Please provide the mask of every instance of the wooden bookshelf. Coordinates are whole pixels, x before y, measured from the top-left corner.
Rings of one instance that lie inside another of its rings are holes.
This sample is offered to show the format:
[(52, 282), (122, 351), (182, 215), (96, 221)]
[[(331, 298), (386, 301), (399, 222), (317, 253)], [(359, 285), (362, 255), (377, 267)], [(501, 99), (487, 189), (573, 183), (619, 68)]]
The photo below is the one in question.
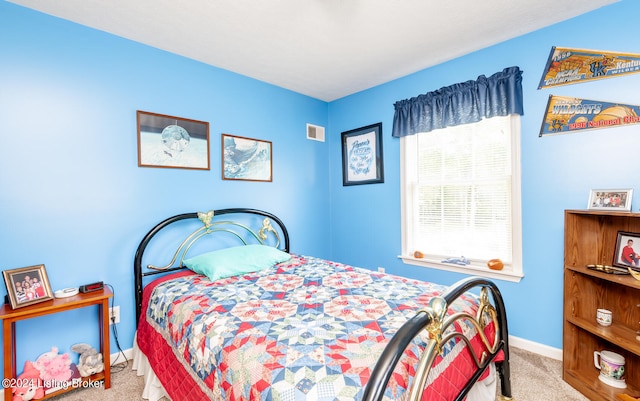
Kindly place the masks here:
[[(635, 338), (640, 327), (640, 282), (629, 275), (616, 275), (592, 270), (585, 267), (590, 264), (613, 265), (618, 231), (640, 233), (640, 213), (581, 210), (566, 210), (565, 215), (564, 252), (563, 367), (563, 379), (591, 400), (611, 401), (616, 399), (616, 394), (640, 394), (640, 341)], [(611, 350), (624, 356), (627, 388), (621, 389), (607, 385), (598, 379), (599, 371), (594, 365), (593, 352), (602, 350)], [(595, 318), (597, 308), (610, 309), (613, 314), (612, 326), (604, 327), (597, 324)]]

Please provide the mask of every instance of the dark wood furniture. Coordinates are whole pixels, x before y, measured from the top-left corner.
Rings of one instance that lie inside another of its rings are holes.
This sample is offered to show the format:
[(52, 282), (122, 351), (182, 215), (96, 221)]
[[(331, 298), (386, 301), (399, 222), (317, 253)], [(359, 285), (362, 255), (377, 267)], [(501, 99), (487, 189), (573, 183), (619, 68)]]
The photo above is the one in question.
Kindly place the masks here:
[[(104, 371), (83, 379), (83, 381), (89, 381), (93, 382), (103, 380), (105, 389), (110, 387), (110, 356), (108, 303), (113, 294), (107, 287), (102, 290), (84, 294), (80, 293), (74, 296), (65, 298), (57, 298), (21, 308), (12, 309), (10, 305), (5, 304), (0, 307), (0, 318), (3, 322), (4, 377), (8, 379), (16, 378), (16, 346), (15, 325), (18, 321), (90, 306), (98, 305), (98, 319), (100, 338), (100, 351), (103, 355)], [(71, 386), (69, 388), (56, 391), (46, 395), (43, 399), (52, 397), (75, 389)], [(12, 401), (12, 396), (11, 388), (4, 388), (4, 401)]]
[[(616, 399), (616, 394), (640, 394), (640, 340), (635, 338), (640, 327), (640, 282), (629, 275), (615, 275), (589, 269), (585, 266), (592, 264), (613, 265), (618, 231), (640, 233), (640, 213), (598, 211), (592, 210), (565, 210), (564, 252), (564, 303), (563, 344), (563, 379), (591, 400), (610, 401)], [(625, 356), (627, 389), (620, 389), (607, 385), (598, 379), (599, 372), (594, 365), (594, 354), (596, 350), (610, 350)], [(607, 328), (596, 323), (596, 312), (598, 308), (610, 309), (613, 314), (613, 324)]]

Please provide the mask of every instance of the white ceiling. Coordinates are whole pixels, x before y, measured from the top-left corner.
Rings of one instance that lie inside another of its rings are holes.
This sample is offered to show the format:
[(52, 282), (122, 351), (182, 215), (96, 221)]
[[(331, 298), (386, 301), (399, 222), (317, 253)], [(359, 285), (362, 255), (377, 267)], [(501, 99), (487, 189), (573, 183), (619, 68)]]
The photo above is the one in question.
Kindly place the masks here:
[(14, 3), (260, 80), (322, 100), (329, 101), (375, 86), (474, 51), (590, 11), (619, 0), (181, 0), (8, 0)]

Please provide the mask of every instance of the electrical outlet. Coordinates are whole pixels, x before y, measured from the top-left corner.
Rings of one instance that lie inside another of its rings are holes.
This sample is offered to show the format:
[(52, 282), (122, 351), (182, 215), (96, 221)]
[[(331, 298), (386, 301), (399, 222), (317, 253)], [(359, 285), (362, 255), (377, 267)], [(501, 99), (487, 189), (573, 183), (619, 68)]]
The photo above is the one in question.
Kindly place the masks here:
[(109, 308), (109, 320), (110, 320), (109, 324), (116, 324), (120, 322), (120, 307), (118, 306), (114, 306), (116, 307)]
[(385, 272), (385, 268), (383, 267), (378, 267), (378, 272), (383, 273)]

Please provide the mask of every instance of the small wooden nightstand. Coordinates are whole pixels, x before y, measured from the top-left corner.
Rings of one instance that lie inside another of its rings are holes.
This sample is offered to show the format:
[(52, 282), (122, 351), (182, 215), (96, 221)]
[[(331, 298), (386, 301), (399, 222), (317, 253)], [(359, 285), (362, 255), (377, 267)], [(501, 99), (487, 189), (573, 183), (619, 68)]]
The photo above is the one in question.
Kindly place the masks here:
[[(0, 317), (3, 321), (4, 378), (11, 379), (16, 378), (16, 350), (15, 323), (19, 321), (94, 305), (98, 305), (98, 319), (100, 338), (100, 351), (103, 355), (104, 371), (83, 379), (86, 383), (103, 380), (105, 389), (110, 387), (110, 355), (108, 303), (113, 294), (107, 287), (102, 290), (84, 294), (80, 293), (74, 296), (65, 298), (57, 298), (17, 309), (13, 309), (7, 304), (0, 306)], [(69, 388), (56, 391), (46, 395), (44, 399), (75, 389), (70, 385)], [(4, 401), (12, 401), (12, 396), (11, 388), (4, 388)]]

